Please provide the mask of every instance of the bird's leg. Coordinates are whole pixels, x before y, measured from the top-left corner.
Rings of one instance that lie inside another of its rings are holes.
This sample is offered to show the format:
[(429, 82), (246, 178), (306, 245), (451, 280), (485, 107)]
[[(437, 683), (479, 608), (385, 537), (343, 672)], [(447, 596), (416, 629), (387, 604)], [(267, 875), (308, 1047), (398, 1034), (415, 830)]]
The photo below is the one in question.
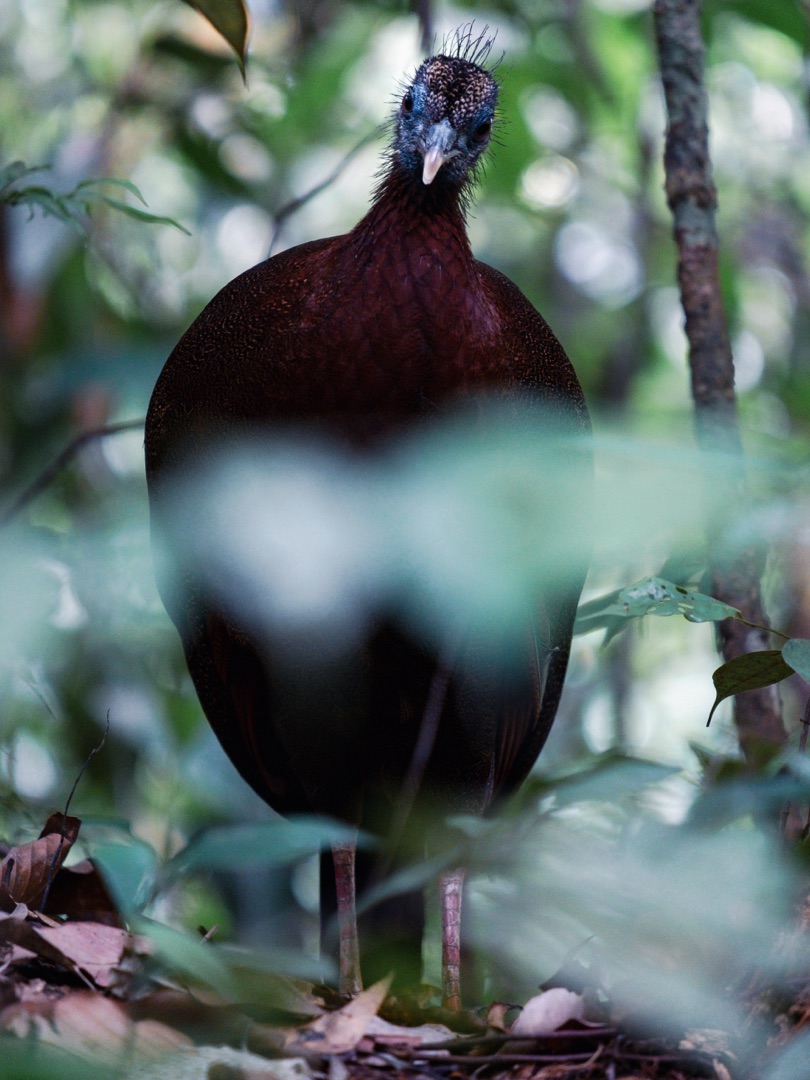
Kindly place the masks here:
[(362, 984), (356, 912), (356, 842), (332, 844), (332, 852), (335, 874), (337, 913), (339, 933), (339, 992), (342, 996), (352, 998), (362, 990)]
[(442, 979), (443, 1001), (445, 1008), (458, 1012), (461, 1008), (460, 991), (461, 911), (464, 870), (456, 869), (439, 875), (439, 891), (442, 927)]

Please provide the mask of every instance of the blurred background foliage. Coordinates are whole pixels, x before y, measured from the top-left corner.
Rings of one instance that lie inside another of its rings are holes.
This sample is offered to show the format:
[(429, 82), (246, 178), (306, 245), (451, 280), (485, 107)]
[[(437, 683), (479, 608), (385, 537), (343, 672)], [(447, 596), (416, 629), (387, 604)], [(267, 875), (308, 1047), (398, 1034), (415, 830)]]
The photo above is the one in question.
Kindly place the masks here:
[[(253, 0), (247, 83), (232, 53), (206, 20), (183, 3), (154, 0), (0, 0), (0, 204), (0, 493), (7, 504), (75, 436), (103, 424), (142, 417), (160, 367), (180, 334), (221, 285), (273, 251), (350, 228), (366, 209), (385, 141), (381, 130), (402, 79), (420, 60), (418, 19), (401, 0)], [(515, 280), (542, 311), (574, 360), (596, 420), (602, 492), (594, 526), (596, 555), (587, 597), (630, 583), (700, 544), (701, 482), (693, 452), (688, 376), (661, 162), (664, 117), (647, 0), (494, 0), (434, 7), (438, 38), (471, 18), (497, 29), (503, 84), (500, 126), (468, 225), (474, 250)], [(138, 853), (124, 859), (128, 895), (153, 896), (149, 913), (180, 926), (220, 923), (222, 935), (282, 944), (313, 939), (313, 859), (235, 879), (214, 858), (205, 877), (173, 877), (155, 894), (160, 868), (204, 825), (268, 821), (270, 813), (238, 778), (202, 719), (175, 635), (155, 591), (150, 552), (140, 430), (88, 443), (56, 480), (0, 533), (0, 833), (17, 840), (37, 833), (46, 808), (61, 803), (109, 717), (108, 741), (83, 778), (71, 810), (84, 818), (86, 841)], [(704, 14), (713, 157), (720, 202), (722, 277), (734, 348), (743, 427), (758, 501), (753, 527), (773, 545), (767, 581), (771, 617), (788, 634), (810, 634), (807, 507), (801, 481), (810, 417), (810, 280), (807, 269), (810, 198), (806, 8), (797, 0), (706, 0)], [(660, 822), (684, 818), (702, 766), (715, 754), (735, 755), (735, 742), (726, 705), (706, 732), (716, 658), (711, 629), (671, 619), (634, 625), (600, 652), (600, 634), (578, 637), (562, 711), (540, 769), (551, 769), (612, 748), (681, 767), (649, 800)], [(64, 196), (86, 179), (116, 178), (136, 187), (101, 188), (110, 197), (175, 223), (148, 222), (99, 200), (71, 222), (11, 195), (29, 183)], [(787, 723), (795, 743), (805, 687), (784, 690)], [(283, 210), (337, 171), (336, 179), (290, 215)], [(14, 179), (14, 162), (45, 170)]]

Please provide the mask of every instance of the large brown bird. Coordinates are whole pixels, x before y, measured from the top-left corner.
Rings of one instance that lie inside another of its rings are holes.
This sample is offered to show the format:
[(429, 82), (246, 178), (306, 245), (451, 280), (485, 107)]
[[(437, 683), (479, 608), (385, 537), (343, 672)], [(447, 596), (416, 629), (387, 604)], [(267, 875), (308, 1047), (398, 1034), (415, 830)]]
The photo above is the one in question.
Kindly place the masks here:
[[(481, 812), (525, 779), (544, 743), (558, 707), (584, 569), (579, 559), (566, 575), (551, 575), (506, 664), (503, 645), (479, 628), (444, 648), (397, 622), (395, 613), (378, 612), (353, 663), (344, 665), (328, 693), (311, 692), (324, 676), (319, 657), (304, 658), (291, 676), (254, 625), (205, 580), (186, 550), (189, 538), (172, 517), (179, 475), (196, 475), (195, 499), (203, 499), (198, 476), (218, 445), (240, 433), (310, 425), (365, 453), (404, 430), (429, 423), (461, 399), (519, 395), (543, 407), (536, 422), (587, 440), (589, 417), (574, 370), (552, 331), (519, 289), (500, 272), (472, 257), (464, 218), (473, 178), (492, 137), (499, 87), (486, 65), (491, 44), (467, 31), (458, 33), (452, 47), (422, 63), (397, 104), (388, 161), (369, 211), (350, 233), (288, 249), (239, 276), (219, 292), (174, 348), (155, 387), (146, 421), (146, 460), (153, 528), (170, 554), (159, 580), (162, 597), (183, 641), (187, 663), (204, 711), (226, 752), (247, 782), (277, 811), (327, 813), (384, 833), (417, 786), (433, 812)], [(350, 843), (333, 850), (340, 943), (341, 990), (350, 994), (361, 987), (354, 911), (355, 853)], [(454, 870), (439, 879), (443, 918), (443, 984), (446, 1004), (459, 1008), (459, 920), (462, 873)], [(567, 526), (551, 520), (543, 524), (549, 534)]]

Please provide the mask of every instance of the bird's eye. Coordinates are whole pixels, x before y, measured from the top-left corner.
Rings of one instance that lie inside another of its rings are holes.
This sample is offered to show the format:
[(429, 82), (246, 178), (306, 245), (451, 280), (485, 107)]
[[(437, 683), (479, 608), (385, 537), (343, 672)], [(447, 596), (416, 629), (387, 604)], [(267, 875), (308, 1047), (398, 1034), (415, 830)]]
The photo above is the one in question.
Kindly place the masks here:
[(402, 100), (401, 106), (403, 113), (408, 114), (412, 113), (414, 106), (414, 98), (412, 92), (408, 91), (405, 95)]
[(480, 141), (486, 138), (490, 134), (492, 127), (492, 121), (489, 119), (481, 122), (473, 131), (473, 137), (476, 141)]

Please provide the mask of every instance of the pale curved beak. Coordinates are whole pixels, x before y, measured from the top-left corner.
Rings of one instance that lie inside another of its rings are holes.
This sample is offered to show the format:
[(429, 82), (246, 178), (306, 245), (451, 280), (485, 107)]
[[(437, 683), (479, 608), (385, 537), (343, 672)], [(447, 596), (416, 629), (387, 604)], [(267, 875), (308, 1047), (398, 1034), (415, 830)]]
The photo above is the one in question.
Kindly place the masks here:
[(445, 162), (460, 153), (454, 146), (458, 134), (446, 118), (439, 123), (432, 126), (428, 131), (423, 148), (424, 158), (422, 180), (425, 185), (430, 185)]

